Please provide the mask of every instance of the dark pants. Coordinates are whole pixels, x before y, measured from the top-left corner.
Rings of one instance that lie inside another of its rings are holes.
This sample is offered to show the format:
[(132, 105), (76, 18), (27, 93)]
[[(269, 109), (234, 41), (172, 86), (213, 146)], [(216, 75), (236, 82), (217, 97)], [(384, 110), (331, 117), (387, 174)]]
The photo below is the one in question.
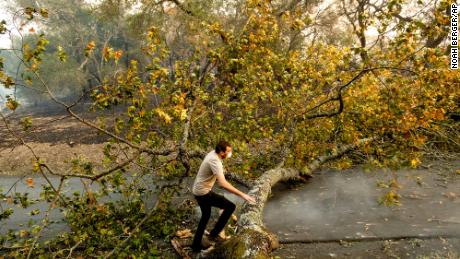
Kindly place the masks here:
[(223, 196), (210, 191), (210, 192), (204, 195), (195, 197), (200, 207), (202, 213), (201, 218), (196, 231), (192, 245), (192, 248), (197, 249), (201, 247), (201, 243), (203, 235), (211, 214), (211, 208), (212, 206), (224, 209), (213, 229), (211, 230), (210, 235), (211, 237), (215, 237), (222, 231), (230, 217), (236, 208), (235, 204), (230, 201)]

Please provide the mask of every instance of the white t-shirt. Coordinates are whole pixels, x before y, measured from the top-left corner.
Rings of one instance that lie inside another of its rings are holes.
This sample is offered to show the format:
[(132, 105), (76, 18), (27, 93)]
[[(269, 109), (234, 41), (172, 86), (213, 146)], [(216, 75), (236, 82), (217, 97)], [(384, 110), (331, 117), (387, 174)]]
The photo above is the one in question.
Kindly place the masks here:
[(207, 194), (212, 188), (217, 178), (216, 175), (220, 174), (224, 175), (224, 170), (222, 160), (214, 150), (213, 150), (207, 154), (201, 164), (193, 185), (192, 192), (194, 195), (199, 196)]

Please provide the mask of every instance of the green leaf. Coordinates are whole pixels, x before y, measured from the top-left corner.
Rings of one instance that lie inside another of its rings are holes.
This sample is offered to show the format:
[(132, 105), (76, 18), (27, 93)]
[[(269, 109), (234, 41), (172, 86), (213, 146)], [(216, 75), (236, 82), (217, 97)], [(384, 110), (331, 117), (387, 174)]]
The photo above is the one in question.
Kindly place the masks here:
[(11, 208), (9, 208), (0, 213), (0, 220), (6, 219), (10, 217), (14, 212), (15, 211)]
[(67, 55), (66, 53), (61, 46), (58, 46), (58, 50), (57, 54), (59, 59), (61, 62), (65, 62), (67, 59)]
[(40, 214), (40, 209), (35, 209), (29, 212), (31, 213), (28, 213), (32, 216)]

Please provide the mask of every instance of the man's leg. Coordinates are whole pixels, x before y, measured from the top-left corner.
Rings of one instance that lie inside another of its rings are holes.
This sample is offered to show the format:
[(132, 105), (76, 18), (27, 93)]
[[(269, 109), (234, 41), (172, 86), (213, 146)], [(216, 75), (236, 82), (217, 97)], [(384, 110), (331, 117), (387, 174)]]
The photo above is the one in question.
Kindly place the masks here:
[[(225, 226), (224, 229), (220, 232), (218, 236), (222, 238), (223, 239), (227, 239), (227, 237), (225, 231)], [(223, 209), (219, 209), (219, 216), (223, 213)]]
[(210, 202), (211, 200), (211, 205), (223, 209), (223, 211), (218, 220), (216, 224), (209, 234), (212, 237), (216, 237), (224, 228), (229, 219), (234, 211), (236, 207), (236, 205), (224, 197), (224, 196), (211, 192), (210, 195), (211, 197)]
[(196, 231), (195, 234), (192, 245), (192, 249), (195, 251), (199, 251), (201, 248), (201, 243), (203, 235), (211, 214), (211, 206), (208, 195), (207, 193), (206, 195), (196, 198), (200, 207), (202, 215)]

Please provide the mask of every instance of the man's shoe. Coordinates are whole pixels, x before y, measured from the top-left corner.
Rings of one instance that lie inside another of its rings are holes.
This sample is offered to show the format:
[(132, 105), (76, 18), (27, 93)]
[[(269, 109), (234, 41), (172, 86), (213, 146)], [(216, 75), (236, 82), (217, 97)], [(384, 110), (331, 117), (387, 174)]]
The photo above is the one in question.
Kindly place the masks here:
[(228, 239), (225, 239), (220, 236), (219, 235), (214, 237), (214, 236), (209, 235), (209, 241), (219, 244), (222, 243)]
[(199, 247), (193, 247), (192, 245), (192, 251), (195, 252), (200, 252), (201, 250), (205, 250), (209, 248), (211, 246), (212, 246), (211, 242), (209, 241), (207, 237), (203, 236), (201, 243)]
[(205, 236), (203, 236), (201, 243), (202, 247), (205, 249), (210, 248), (208, 247), (212, 246), (212, 244), (209, 239)]

